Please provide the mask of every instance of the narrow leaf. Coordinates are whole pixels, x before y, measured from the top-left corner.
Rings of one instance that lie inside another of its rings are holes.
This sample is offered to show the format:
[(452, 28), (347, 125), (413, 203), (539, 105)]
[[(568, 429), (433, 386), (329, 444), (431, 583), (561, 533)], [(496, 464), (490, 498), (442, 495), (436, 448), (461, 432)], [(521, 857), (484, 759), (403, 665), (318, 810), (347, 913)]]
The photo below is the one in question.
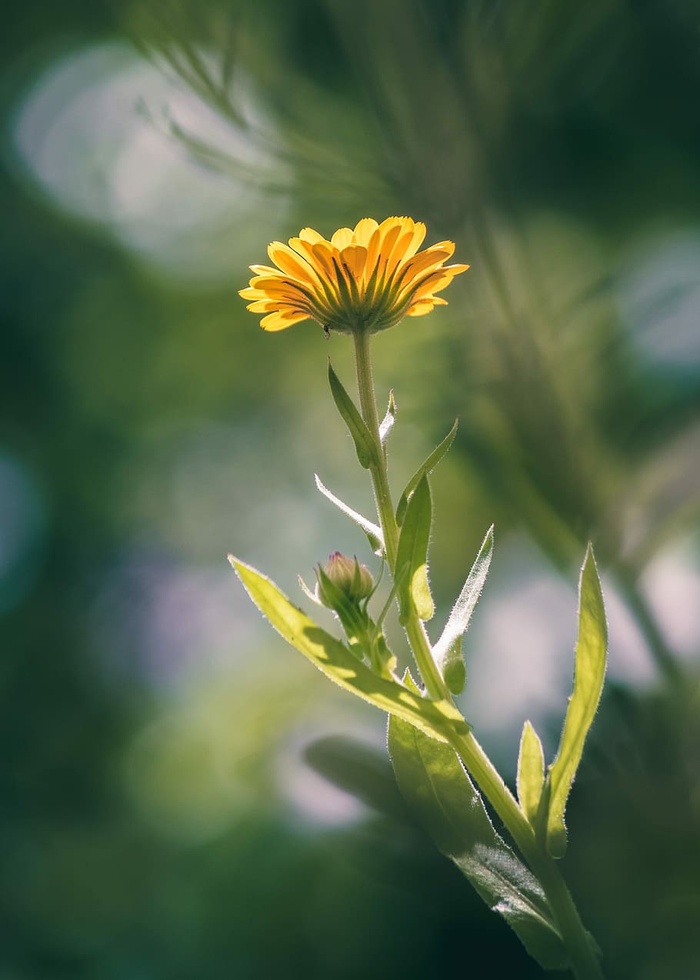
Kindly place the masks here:
[(375, 442), (358, 410), (335, 373), (329, 360), (328, 369), (329, 382), (333, 398), (340, 414), (345, 422), (354, 442), (358, 459), (361, 465), (366, 468), (377, 462), (377, 451)]
[[(462, 590), (454, 606), (443, 631), (433, 650), (435, 659), (446, 681), (448, 673), (452, 674), (454, 681), (458, 682), (460, 671), (454, 666), (458, 658), (462, 663), (461, 638), (469, 626), (473, 611), (480, 596), (487, 576), (492, 556), (494, 539), (492, 526), (487, 533)], [(454, 694), (461, 692), (464, 681), (458, 690), (450, 687)]]
[(288, 599), (269, 578), (230, 555), (229, 560), (253, 602), (281, 636), (299, 651), (336, 684), (386, 712), (397, 715), (410, 724), (418, 726), (427, 735), (434, 739), (445, 740), (453, 732), (468, 733), (469, 727), (455, 707), (447, 701), (430, 701), (397, 681), (378, 676), (364, 663), (357, 659), (345, 645), (320, 627)]
[(375, 554), (382, 555), (384, 551), (383, 535), (380, 527), (351, 508), (336, 496), (325, 486), (317, 475), (315, 475), (315, 480), (318, 490), (329, 500), (344, 513), (354, 521), (365, 533)]
[(529, 821), (535, 828), (544, 782), (544, 755), (541, 742), (533, 726), (529, 721), (525, 721), (521, 737), (517, 773), (517, 787), (518, 797), (522, 810)]
[(424, 475), (419, 482), (409, 502), (403, 526), (401, 528), (397, 550), (396, 571), (402, 618), (405, 622), (411, 603), (422, 620), (430, 620), (435, 610), (428, 582), (427, 567), (427, 557), (430, 535), (432, 511), (432, 503), (427, 477)]
[(457, 865), (489, 907), (503, 916), (533, 957), (546, 969), (566, 968), (568, 958), (541, 885), (495, 831), (480, 796), (456, 754), (449, 745), (431, 740), (396, 716), (389, 720), (389, 751), (399, 787), (406, 800), (439, 849)]
[(594, 718), (601, 695), (606, 667), (607, 631), (604, 607), (600, 584), (592, 549), (589, 545), (580, 576), (579, 591), (578, 635), (576, 647), (573, 692), (570, 697), (557, 755), (548, 772), (546, 789), (549, 796), (547, 823), (547, 847), (553, 857), (562, 857), (566, 848), (566, 830), (564, 820), (566, 803), (581, 757), (586, 736)]
[(380, 442), (384, 445), (387, 441), (388, 437), (392, 430), (396, 419), (397, 409), (393, 390), (391, 390), (389, 396), (389, 401), (387, 411), (379, 427)]
[(409, 817), (407, 805), (398, 788), (386, 751), (347, 735), (329, 735), (315, 740), (304, 748), (304, 760), (318, 773), (334, 785), (376, 810), (405, 822)]
[(455, 438), (458, 426), (458, 420), (455, 420), (450, 432), (433, 451), (415, 472), (407, 484), (399, 500), (396, 516), (399, 527), (403, 524), (409, 499), (423, 477), (429, 475), (449, 450)]

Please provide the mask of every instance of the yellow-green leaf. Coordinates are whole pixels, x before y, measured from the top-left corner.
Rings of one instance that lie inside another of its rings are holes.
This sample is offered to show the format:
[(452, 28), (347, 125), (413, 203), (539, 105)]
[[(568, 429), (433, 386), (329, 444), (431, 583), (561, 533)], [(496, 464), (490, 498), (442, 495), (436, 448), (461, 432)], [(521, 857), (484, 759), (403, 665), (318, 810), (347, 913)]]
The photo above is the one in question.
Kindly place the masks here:
[(447, 701), (431, 701), (397, 681), (378, 676), (364, 663), (358, 660), (346, 646), (319, 626), (289, 600), (271, 580), (233, 556), (229, 556), (229, 560), (253, 602), (278, 633), (335, 683), (384, 711), (388, 712), (419, 728), (433, 739), (446, 740), (452, 732), (467, 732), (469, 727), (455, 707)]
[(581, 572), (579, 589), (578, 637), (576, 647), (573, 693), (570, 697), (557, 756), (549, 768), (545, 790), (548, 794), (547, 825), (547, 847), (552, 857), (562, 857), (566, 849), (566, 831), (564, 819), (566, 803), (581, 757), (586, 736), (595, 716), (603, 686), (606, 667), (607, 643), (607, 630), (602, 593), (592, 549), (589, 547)]
[(494, 829), (481, 797), (451, 746), (426, 738), (421, 732), (394, 716), (389, 721), (389, 751), (399, 787), (407, 802), (442, 853), (451, 858), (491, 909), (502, 915), (533, 957), (546, 969), (564, 969), (568, 964), (568, 956), (541, 885)]
[(529, 721), (525, 721), (521, 737), (517, 773), (517, 789), (520, 805), (525, 815), (531, 824), (535, 827), (544, 781), (544, 755), (541, 742), (533, 726)]
[(365, 470), (378, 461), (378, 450), (375, 442), (366, 424), (357, 408), (334, 371), (329, 360), (328, 367), (328, 377), (332, 395), (337, 408), (347, 427), (354, 442), (358, 460)]
[(429, 620), (434, 613), (434, 605), (428, 581), (427, 566), (427, 556), (430, 537), (432, 510), (432, 502), (427, 478), (424, 474), (409, 501), (399, 538), (395, 571), (400, 600), (402, 621), (406, 620), (411, 603), (420, 619)]

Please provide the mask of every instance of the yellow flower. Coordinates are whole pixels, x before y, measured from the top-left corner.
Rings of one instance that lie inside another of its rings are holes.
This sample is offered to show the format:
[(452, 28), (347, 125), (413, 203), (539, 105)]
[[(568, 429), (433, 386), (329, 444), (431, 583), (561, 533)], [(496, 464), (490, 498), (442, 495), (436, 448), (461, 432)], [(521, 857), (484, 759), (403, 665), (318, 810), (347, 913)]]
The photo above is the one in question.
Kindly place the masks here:
[(361, 219), (354, 229), (340, 228), (328, 241), (312, 228), (305, 228), (287, 244), (272, 242), (267, 251), (274, 266), (254, 265), (249, 287), (240, 291), (240, 295), (250, 302), (247, 309), (255, 313), (265, 313), (260, 326), (267, 331), (279, 331), (305, 319), (314, 319), (325, 329), (345, 333), (368, 331), (373, 333), (393, 326), (405, 316), (422, 316), (438, 305), (447, 305), (436, 294), (446, 288), (455, 276), (467, 270), (469, 265), (444, 265), (456, 248), (451, 241), (443, 241), (418, 252), (426, 233), (426, 226), (407, 217), (389, 217), (379, 224), (372, 218)]

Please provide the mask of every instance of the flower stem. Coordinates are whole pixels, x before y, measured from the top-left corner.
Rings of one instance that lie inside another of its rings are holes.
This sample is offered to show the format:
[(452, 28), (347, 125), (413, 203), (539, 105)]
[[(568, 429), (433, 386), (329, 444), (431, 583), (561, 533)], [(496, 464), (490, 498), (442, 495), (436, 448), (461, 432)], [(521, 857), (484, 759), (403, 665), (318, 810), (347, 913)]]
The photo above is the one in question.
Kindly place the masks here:
[[(384, 537), (386, 555), (391, 574), (395, 579), (399, 532), (390, 490), (385, 455), (381, 446), (370, 354), (370, 334), (365, 331), (353, 334), (355, 345), (357, 382), (362, 416), (377, 447), (376, 462), (369, 466), (378, 514)], [(409, 615), (405, 625), (406, 633), (424, 683), (431, 698), (437, 700), (450, 699), (449, 692), (433, 658), (428, 638), (422, 622), (413, 610)]]
[[(471, 731), (466, 734), (453, 734), (449, 742), (508, 831), (543, 888), (570, 958), (571, 968), (577, 980), (604, 980), (597, 956), (568, 889), (556, 863), (548, 854), (543, 844), (537, 840), (533, 829), (510, 790)], [(396, 575), (396, 563), (399, 535), (388, 479), (386, 457), (381, 445), (370, 354), (370, 333), (362, 331), (354, 333), (357, 381), (362, 416), (377, 447), (376, 460), (369, 467), (378, 515), (384, 538), (386, 557), (392, 576)], [(412, 609), (405, 624), (406, 634), (428, 694), (434, 700), (446, 700), (453, 704), (453, 699), (435, 662), (424, 624)]]

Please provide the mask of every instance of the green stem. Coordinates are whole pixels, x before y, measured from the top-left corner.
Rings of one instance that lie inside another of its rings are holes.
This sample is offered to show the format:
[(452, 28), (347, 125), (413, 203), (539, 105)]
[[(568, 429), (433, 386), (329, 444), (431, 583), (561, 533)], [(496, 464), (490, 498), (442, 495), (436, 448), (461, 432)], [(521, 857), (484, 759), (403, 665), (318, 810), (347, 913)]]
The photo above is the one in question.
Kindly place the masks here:
[(510, 834), (530, 868), (542, 886), (571, 962), (571, 969), (578, 980), (604, 980), (598, 959), (568, 888), (556, 862), (536, 839), (533, 828), (525, 817), (517, 802), (477, 740), (471, 731), (466, 735), (453, 735), (451, 744), (478, 786)]
[[(385, 455), (382, 449), (379, 434), (379, 426), (370, 355), (370, 333), (357, 331), (353, 336), (355, 344), (356, 370), (361, 413), (378, 449), (376, 454), (377, 462), (369, 466), (378, 514), (383, 533), (387, 560), (392, 576), (396, 575), (396, 562), (399, 534), (389, 484)], [(437, 700), (450, 699), (449, 691), (433, 658), (429, 641), (423, 623), (413, 611), (405, 624), (406, 633), (422, 677), (431, 698)]]
[[(602, 980), (603, 976), (596, 956), (572, 898), (555, 862), (536, 839), (534, 831), (511, 792), (473, 734), (470, 730), (466, 735), (453, 733), (451, 744), (502, 822), (543, 887), (571, 961), (571, 969), (578, 980)], [(370, 355), (370, 334), (365, 332), (354, 333), (357, 379), (361, 413), (377, 447), (376, 462), (369, 467), (379, 519), (383, 533), (387, 560), (391, 573), (395, 575), (399, 533), (389, 485), (385, 454), (382, 450)], [(453, 704), (451, 695), (433, 658), (430, 643), (423, 623), (414, 611), (409, 614), (405, 627), (407, 636), (428, 694), (433, 700), (446, 700)]]

